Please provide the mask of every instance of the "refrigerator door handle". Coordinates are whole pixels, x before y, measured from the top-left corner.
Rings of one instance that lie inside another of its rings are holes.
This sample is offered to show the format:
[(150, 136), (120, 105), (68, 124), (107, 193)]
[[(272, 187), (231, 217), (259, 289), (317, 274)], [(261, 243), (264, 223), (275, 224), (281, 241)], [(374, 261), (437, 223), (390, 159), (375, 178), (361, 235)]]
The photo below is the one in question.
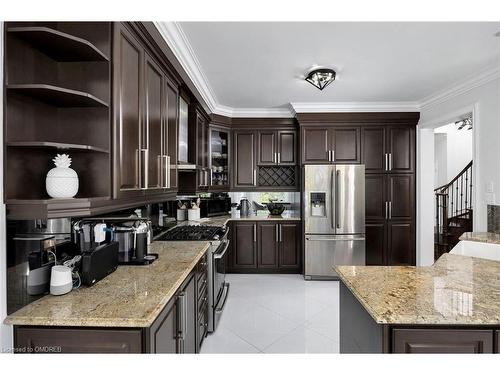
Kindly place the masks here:
[(330, 183), (331, 189), (330, 187), (331, 192), (330, 196), (331, 202), (330, 206), (331, 226), (333, 228), (335, 228), (335, 216), (334, 214), (336, 205), (335, 196), (335, 192), (333, 191), (335, 184), (335, 175), (333, 170), (331, 173), (331, 179)]
[(340, 188), (339, 184), (340, 174), (340, 170), (336, 170), (335, 187), (335, 217), (336, 227), (339, 228), (341, 227), (340, 223), (339, 206), (340, 198), (339, 193), (340, 195), (339, 188)]

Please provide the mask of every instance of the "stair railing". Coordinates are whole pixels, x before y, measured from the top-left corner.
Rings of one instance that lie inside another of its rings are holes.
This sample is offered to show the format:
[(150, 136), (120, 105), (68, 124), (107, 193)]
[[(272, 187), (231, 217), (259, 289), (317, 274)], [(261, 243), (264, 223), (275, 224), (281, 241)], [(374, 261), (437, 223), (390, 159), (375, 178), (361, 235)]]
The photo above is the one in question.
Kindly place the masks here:
[(461, 172), (448, 183), (435, 189), (434, 188), (436, 203), (435, 209), (436, 215), (436, 230), (438, 234), (447, 235), (450, 218), (468, 215), (472, 211), (473, 185), (473, 180), (472, 169), (473, 161), (471, 161)]

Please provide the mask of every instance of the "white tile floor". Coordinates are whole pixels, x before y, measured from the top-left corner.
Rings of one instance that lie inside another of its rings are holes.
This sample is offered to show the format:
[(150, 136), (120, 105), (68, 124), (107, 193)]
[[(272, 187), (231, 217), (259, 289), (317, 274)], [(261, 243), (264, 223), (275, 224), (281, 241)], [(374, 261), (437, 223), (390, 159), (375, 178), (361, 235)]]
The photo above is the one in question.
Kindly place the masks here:
[(206, 338), (202, 347), (201, 353), (339, 353), (339, 283), (334, 281), (305, 281), (301, 275), (248, 275), (228, 274), (225, 279), (231, 284), (229, 296), (217, 331)]

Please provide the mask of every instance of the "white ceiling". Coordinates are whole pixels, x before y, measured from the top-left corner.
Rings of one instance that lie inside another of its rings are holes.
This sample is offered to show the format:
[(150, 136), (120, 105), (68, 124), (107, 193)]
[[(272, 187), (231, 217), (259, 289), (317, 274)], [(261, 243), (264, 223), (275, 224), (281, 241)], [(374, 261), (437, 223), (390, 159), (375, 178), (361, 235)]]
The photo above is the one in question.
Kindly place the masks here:
[[(237, 109), (268, 109), (288, 107), (289, 103), (334, 103), (345, 102), (368, 103), (393, 102), (414, 104), (439, 91), (461, 83), (465, 79), (489, 68), (500, 65), (500, 38), (493, 35), (500, 30), (500, 23), (391, 23), (287, 22), (181, 22), (176, 25), (194, 60), (205, 85), (213, 100), (219, 106)], [(321, 92), (301, 78), (314, 65), (332, 67), (338, 72), (338, 80)]]

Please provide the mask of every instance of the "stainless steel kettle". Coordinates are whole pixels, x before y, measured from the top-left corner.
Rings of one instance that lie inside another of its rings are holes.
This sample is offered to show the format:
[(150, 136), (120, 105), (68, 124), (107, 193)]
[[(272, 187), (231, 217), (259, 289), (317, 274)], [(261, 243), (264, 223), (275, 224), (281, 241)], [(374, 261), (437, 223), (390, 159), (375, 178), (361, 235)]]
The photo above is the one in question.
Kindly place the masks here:
[(250, 209), (251, 211), (249, 199), (246, 198), (244, 198), (240, 200), (240, 216), (245, 216), (245, 217), (250, 215)]

